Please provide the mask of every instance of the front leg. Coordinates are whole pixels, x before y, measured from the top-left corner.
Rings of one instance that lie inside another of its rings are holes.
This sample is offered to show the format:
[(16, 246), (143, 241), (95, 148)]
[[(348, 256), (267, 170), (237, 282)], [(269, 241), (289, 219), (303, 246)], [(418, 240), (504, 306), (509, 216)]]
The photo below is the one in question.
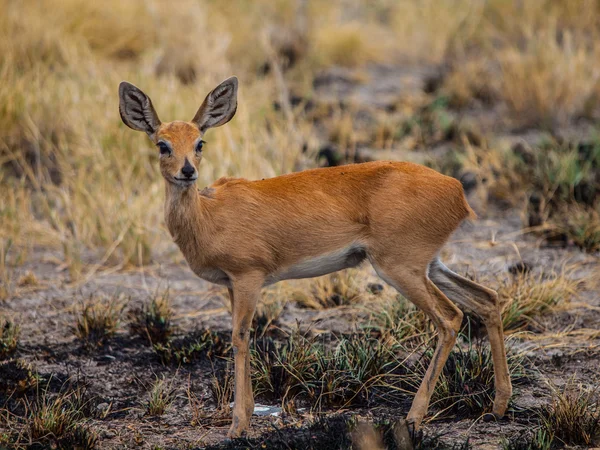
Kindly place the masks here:
[(232, 279), (232, 287), (229, 291), (232, 307), (232, 341), (234, 354), (235, 372), (234, 404), (232, 425), (228, 434), (230, 438), (239, 437), (248, 428), (251, 416), (254, 410), (254, 402), (251, 383), (249, 346), (250, 329), (256, 306), (264, 280), (264, 275), (259, 273), (248, 273)]

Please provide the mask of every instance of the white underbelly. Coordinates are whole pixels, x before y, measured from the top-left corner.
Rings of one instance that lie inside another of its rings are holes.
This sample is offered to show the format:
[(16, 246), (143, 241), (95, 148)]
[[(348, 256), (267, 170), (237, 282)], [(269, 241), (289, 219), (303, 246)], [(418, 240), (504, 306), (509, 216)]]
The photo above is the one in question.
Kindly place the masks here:
[(193, 270), (196, 275), (201, 278), (207, 281), (217, 284), (226, 286), (231, 287), (229, 276), (223, 271), (219, 269), (207, 268), (195, 268)]
[(366, 257), (366, 253), (362, 247), (349, 247), (336, 252), (320, 255), (316, 257), (304, 260), (291, 266), (285, 268), (267, 277), (267, 284), (272, 284), (280, 280), (293, 279), (309, 278), (321, 276), (334, 272), (359, 265)]
[[(287, 279), (296, 279), (317, 277), (348, 268), (355, 267), (366, 259), (366, 251), (361, 247), (353, 246), (338, 251), (325, 254), (312, 258), (303, 260), (295, 264), (267, 276), (265, 282), (265, 286)], [(197, 267), (192, 269), (197, 276), (207, 281), (224, 286), (231, 287), (231, 282), (228, 275), (224, 271), (215, 268)]]

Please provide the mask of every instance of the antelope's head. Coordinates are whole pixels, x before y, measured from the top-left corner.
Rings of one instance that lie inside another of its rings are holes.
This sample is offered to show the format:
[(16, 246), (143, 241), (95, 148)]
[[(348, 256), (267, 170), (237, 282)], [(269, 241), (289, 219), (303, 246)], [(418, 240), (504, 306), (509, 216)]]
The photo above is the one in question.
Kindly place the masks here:
[(231, 120), (237, 109), (237, 93), (238, 81), (236, 77), (232, 77), (225, 80), (209, 93), (194, 117), (190, 122), (180, 121), (161, 123), (149, 97), (137, 87), (125, 81), (119, 84), (119, 111), (123, 122), (132, 129), (146, 132), (152, 141), (157, 147), (159, 154), (161, 173), (167, 182), (183, 188), (188, 188), (194, 185), (198, 177), (198, 167), (201, 162), (204, 142), (202, 138), (208, 128), (221, 126)]

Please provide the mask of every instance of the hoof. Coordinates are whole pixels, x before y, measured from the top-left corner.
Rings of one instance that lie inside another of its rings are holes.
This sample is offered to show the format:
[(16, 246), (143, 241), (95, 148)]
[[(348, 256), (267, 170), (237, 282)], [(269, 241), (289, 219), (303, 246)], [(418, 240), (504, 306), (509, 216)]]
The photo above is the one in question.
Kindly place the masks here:
[(248, 424), (245, 426), (241, 425), (239, 420), (235, 417), (234, 416), (231, 427), (228, 432), (227, 436), (230, 440), (231, 439), (239, 438), (246, 434), (247, 428), (248, 428)]
[(234, 439), (242, 437), (245, 433), (245, 430), (236, 430), (230, 429), (227, 434), (227, 437), (230, 439)]
[(415, 426), (414, 422), (406, 420), (401, 420), (395, 425), (394, 435), (397, 447), (400, 450), (413, 450), (413, 440), (415, 432)]
[(488, 422), (495, 421), (502, 419), (503, 416), (499, 415), (495, 413), (485, 413), (482, 418), (484, 422)]

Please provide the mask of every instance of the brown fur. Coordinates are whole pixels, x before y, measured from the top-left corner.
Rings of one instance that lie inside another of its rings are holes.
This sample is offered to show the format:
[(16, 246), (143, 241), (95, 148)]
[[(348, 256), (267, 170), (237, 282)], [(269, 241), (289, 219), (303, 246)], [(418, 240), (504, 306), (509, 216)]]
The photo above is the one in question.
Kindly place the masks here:
[[(165, 215), (168, 227), (192, 268), (199, 267), (219, 268), (227, 273), (236, 274), (251, 266), (267, 275), (297, 262), (358, 243), (366, 247), (373, 256), (386, 253), (391, 241), (407, 256), (416, 251), (427, 253), (427, 263), (456, 228), (469, 214), (459, 182), (422, 166), (400, 162), (371, 162), (357, 165), (309, 170), (264, 180), (222, 179), (212, 185), (210, 197), (203, 196), (196, 189), (184, 190), (167, 187), (167, 204)], [(162, 170), (174, 170), (179, 167), (174, 162)]]
[(168, 142), (173, 153), (160, 156), (161, 172), (166, 181), (165, 218), (169, 230), (193, 271), (201, 277), (228, 286), (232, 305), (233, 332), (232, 339), (235, 356), (235, 403), (230, 436), (238, 436), (248, 427), (254, 406), (250, 380), (249, 329), (262, 286), (283, 278), (302, 275), (307, 266), (330, 271), (355, 265), (366, 257), (384, 280), (400, 291), (427, 314), (439, 329), (439, 343), (406, 420), (418, 428), (426, 412), (435, 384), (455, 341), (463, 314), (452, 301), (465, 305), (483, 317), (489, 333), (496, 375), (495, 414), (504, 415), (511, 391), (496, 293), (454, 274), (436, 259), (439, 250), (464, 219), (476, 217), (466, 201), (460, 182), (430, 169), (413, 163), (384, 161), (310, 170), (257, 181), (224, 177), (200, 192), (192, 181), (181, 180), (185, 160), (197, 168), (203, 156), (195, 148), (205, 128), (224, 124), (233, 116), (236, 106), (237, 79), (228, 79), (208, 95), (193, 122), (160, 123), (148, 97), (132, 85), (122, 84), (120, 89), (122, 118), (130, 127), (147, 132), (155, 143)]

